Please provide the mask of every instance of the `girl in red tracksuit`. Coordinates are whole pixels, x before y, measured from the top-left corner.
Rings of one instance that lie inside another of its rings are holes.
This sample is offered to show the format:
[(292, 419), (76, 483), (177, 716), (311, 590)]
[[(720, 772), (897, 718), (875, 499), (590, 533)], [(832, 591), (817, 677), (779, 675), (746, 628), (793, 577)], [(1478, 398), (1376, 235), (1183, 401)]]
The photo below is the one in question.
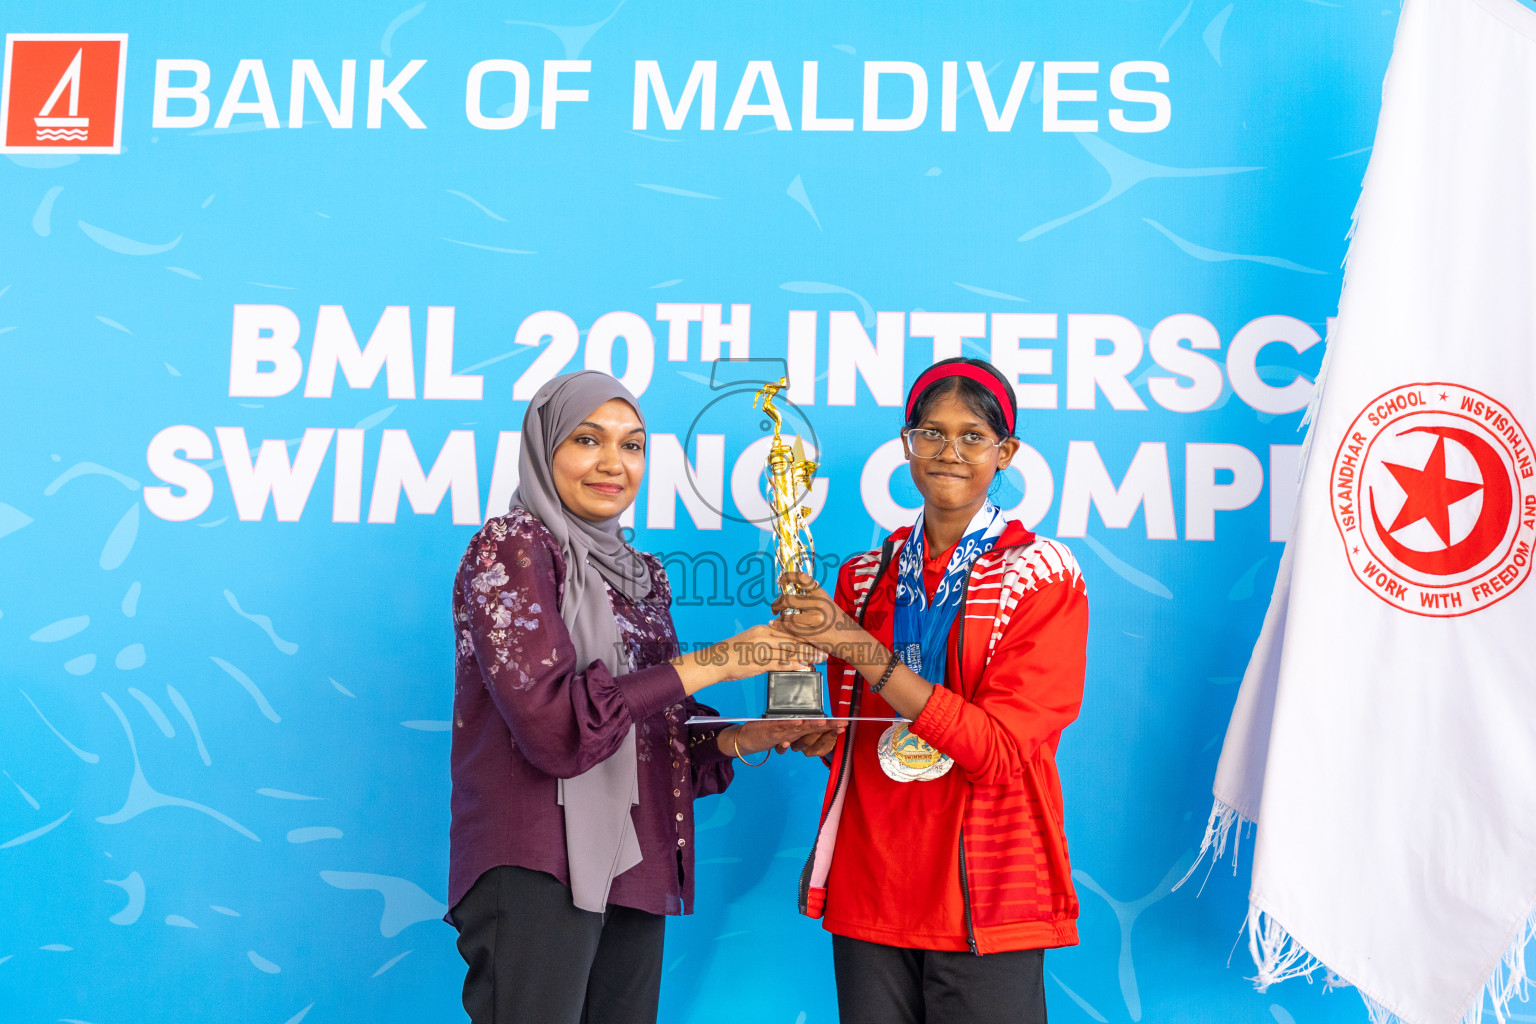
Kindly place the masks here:
[(816, 842), (802, 877), (799, 906), (831, 932), (841, 1021), (953, 1024), (1044, 1022), (1043, 949), (1076, 944), (1077, 901), (1072, 886), (1054, 754), (1061, 732), (1078, 714), (1083, 688), (1088, 610), (1082, 575), (1068, 549), (1009, 520), (987, 499), (990, 486), (1016, 452), (1014, 390), (989, 362), (962, 358), (940, 361), (920, 375), (908, 396), (903, 445), (924, 506), (916, 524), (842, 566), (833, 600), (804, 575), (785, 577), (801, 594), (782, 596), (776, 606), (791, 629), (828, 653), (834, 716), (855, 718), (844, 733), (829, 732), (796, 744), (810, 754), (830, 754), (831, 771)]

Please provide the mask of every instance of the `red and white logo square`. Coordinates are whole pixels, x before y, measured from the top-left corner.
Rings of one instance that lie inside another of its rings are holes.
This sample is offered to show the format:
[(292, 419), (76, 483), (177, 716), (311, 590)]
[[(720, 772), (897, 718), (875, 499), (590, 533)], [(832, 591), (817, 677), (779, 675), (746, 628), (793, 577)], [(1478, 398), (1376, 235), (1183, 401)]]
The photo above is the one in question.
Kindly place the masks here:
[(127, 34), (7, 34), (3, 82), (0, 86), (0, 153), (118, 153), (120, 149), (127, 45)]

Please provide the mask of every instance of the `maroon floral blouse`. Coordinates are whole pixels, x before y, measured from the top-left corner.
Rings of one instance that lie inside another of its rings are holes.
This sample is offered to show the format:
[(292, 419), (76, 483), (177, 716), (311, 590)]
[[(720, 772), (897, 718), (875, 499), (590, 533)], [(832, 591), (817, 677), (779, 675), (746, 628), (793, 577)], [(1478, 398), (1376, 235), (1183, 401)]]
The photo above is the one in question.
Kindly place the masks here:
[(634, 672), (616, 676), (602, 660), (580, 666), (560, 613), (566, 563), (551, 533), (525, 509), (515, 507), (505, 516), (491, 519), (469, 544), (454, 581), (453, 616), (456, 650), (452, 753), (449, 906), (454, 907), (485, 870), (505, 864), (545, 872), (569, 885), (562, 809), (557, 804), (557, 779), (578, 775), (617, 751), (632, 723), (635, 727), (640, 800), (632, 811), (643, 860), (614, 880), (608, 902), (660, 914), (690, 913), (694, 892), (693, 799), (724, 791), (734, 776), (730, 758), (719, 753), (715, 738), (720, 726), (687, 726), (688, 717), (715, 713), (686, 695), (671, 660), (679, 649), (670, 613), (671, 589), (659, 560), (646, 553), (654, 583), (650, 596), (635, 603), (610, 590), (611, 605)]

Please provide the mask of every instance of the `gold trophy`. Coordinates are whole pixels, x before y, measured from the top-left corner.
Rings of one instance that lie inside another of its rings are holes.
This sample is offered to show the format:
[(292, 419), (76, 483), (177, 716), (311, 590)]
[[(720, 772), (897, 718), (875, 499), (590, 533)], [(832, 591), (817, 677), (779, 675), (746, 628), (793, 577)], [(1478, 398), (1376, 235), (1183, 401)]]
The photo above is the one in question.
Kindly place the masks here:
[[(766, 461), (769, 479), (769, 501), (778, 567), (781, 573), (793, 571), (815, 573), (814, 550), (808, 523), (811, 513), (803, 500), (808, 498), (818, 464), (806, 457), (800, 438), (796, 435), (792, 446), (781, 437), (782, 415), (773, 403), (774, 396), (788, 386), (787, 376), (774, 383), (765, 384), (756, 394), (753, 408), (760, 408), (773, 424), (772, 441)], [(763, 718), (813, 718), (826, 716), (821, 672), (814, 670), (767, 672), (767, 704)]]

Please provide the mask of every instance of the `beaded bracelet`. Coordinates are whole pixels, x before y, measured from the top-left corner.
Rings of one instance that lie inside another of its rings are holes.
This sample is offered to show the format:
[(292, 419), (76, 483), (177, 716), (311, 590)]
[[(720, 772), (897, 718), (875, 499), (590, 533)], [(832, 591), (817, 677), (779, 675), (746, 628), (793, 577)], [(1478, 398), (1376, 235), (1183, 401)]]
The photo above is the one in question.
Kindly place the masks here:
[(878, 694), (886, 685), (893, 674), (895, 669), (900, 662), (899, 655), (893, 651), (890, 660), (878, 682), (871, 686), (869, 692), (872, 694)]

